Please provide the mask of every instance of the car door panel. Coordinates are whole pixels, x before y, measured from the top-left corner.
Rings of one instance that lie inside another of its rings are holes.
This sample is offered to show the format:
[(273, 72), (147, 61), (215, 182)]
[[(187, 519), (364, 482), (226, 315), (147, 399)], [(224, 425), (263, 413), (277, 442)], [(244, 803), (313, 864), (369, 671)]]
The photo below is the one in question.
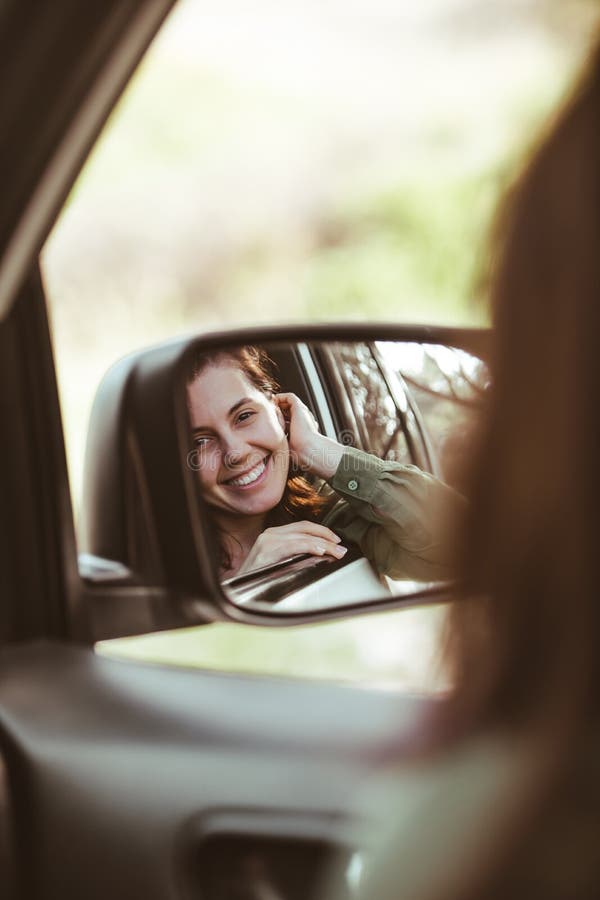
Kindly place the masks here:
[(77, 0), (58, 0), (54, 3), (29, 5), (16, 0), (3, 3), (0, 36), (0, 81), (7, 86), (0, 99), (0, 168), (3, 173), (3, 203), (0, 212), (0, 317), (8, 310), (65, 199), (77, 173), (114, 104), (143, 53), (172, 6), (174, 0), (110, 0), (82, 3)]
[[(434, 701), (319, 683), (196, 672), (104, 659), (84, 648), (41, 642), (4, 651), (0, 664), (1, 745), (11, 781), (11, 800), (18, 813), (15, 823), (22, 891), (29, 897), (80, 897), (83, 883), (86, 897), (175, 897), (187, 876), (184, 861), (199, 854), (206, 835), (285, 838), (344, 844), (345, 826), (353, 812), (353, 791), (385, 756), (386, 748), (401, 752), (416, 741)], [(218, 812), (222, 824), (213, 825)]]
[(51, 5), (25, 5), (14, 0), (3, 7), (0, 64), (3, 84), (11, 86), (1, 97), (3, 200), (0, 222), (0, 408), (7, 425), (1, 447), (0, 495), (2, 607), (0, 618), (0, 762), (0, 854), (7, 858), (0, 882), (4, 897), (37, 898), (167, 898), (200, 896), (207, 846), (218, 855), (237, 852), (235, 841), (270, 842), (292, 871), (287, 842), (303, 842), (308, 859), (310, 841), (330, 846), (347, 840), (346, 822), (354, 819), (353, 791), (383, 761), (410, 751), (419, 740), (435, 700), (325, 684), (193, 671), (101, 658), (90, 645), (92, 639), (171, 625), (168, 591), (153, 595), (151, 587), (85, 584), (79, 574), (51, 345), (37, 255), (93, 141), (133, 68), (171, 5), (170, 0), (133, 0), (105, 3), (62, 0)]

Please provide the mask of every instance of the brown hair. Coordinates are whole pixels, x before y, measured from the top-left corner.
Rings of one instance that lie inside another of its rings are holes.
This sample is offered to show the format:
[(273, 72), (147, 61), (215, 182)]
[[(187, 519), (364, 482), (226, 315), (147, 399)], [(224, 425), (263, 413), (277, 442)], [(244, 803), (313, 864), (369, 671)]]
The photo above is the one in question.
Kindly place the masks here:
[[(597, 736), (600, 695), (600, 547), (600, 44), (573, 94), (539, 144), (498, 213), (492, 247), (490, 292), (493, 320), (492, 389), (469, 476), (469, 505), (458, 551), (463, 586), (449, 616), (450, 659), (456, 672), (453, 701), (436, 720), (435, 750), (480, 730), (488, 734), (509, 733), (535, 741), (529, 783), (521, 793), (509, 834), (496, 829), (496, 846), (477, 862), (477, 884), (442, 896), (462, 899), (540, 896), (562, 900), (599, 895), (600, 877), (597, 836), (599, 818)], [(483, 827), (493, 833), (494, 810), (486, 809)], [(509, 752), (518, 755), (519, 740), (513, 740)]]
[(467, 718), (508, 721), (546, 713), (572, 719), (577, 710), (596, 713), (600, 688), (600, 605), (598, 601), (600, 489), (600, 289), (600, 52), (598, 48), (577, 90), (534, 155), (498, 215), (494, 248), (491, 299), (494, 324), (493, 389), (471, 478), (470, 509), (462, 553), (465, 593), (454, 609), (451, 622), (457, 673), (457, 701)]
[[(267, 396), (272, 396), (280, 391), (280, 387), (276, 375), (276, 365), (263, 348), (255, 345), (246, 345), (209, 352), (200, 351), (192, 359), (187, 380), (189, 386), (210, 365), (217, 364), (222, 361), (231, 361), (238, 367), (251, 383)], [(330, 499), (320, 494), (310, 482), (294, 468), (292, 463), (281, 501), (268, 513), (265, 527), (282, 525), (301, 519), (318, 520), (330, 503)], [(220, 543), (221, 561), (221, 568), (225, 570), (231, 567), (231, 560), (222, 539)]]

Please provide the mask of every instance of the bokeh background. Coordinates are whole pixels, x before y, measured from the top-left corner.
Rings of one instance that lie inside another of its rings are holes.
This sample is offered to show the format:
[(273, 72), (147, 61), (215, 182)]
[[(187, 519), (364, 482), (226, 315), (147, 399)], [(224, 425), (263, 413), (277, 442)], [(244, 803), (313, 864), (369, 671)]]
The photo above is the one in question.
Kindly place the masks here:
[[(261, 322), (350, 319), (476, 324), (486, 322), (484, 266), (487, 230), (495, 205), (557, 102), (565, 95), (589, 48), (600, 14), (595, 0), (275, 0), (180, 0), (137, 72), (84, 169), (43, 252), (42, 267), (50, 304), (75, 511), (79, 506), (86, 425), (95, 389), (107, 367), (127, 352), (176, 334)], [(444, 674), (434, 665), (444, 613), (434, 608), (270, 633), (227, 625), (115, 643), (111, 649), (165, 662), (358, 679), (422, 689), (445, 686)]]

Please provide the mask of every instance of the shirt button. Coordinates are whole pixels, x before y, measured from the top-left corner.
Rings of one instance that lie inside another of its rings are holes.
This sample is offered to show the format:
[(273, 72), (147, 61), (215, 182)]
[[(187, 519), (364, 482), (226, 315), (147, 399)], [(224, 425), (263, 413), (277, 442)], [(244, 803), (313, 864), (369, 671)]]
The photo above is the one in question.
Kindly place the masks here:
[(358, 488), (358, 481), (354, 479), (353, 479), (348, 482), (348, 489), (351, 491), (356, 491)]

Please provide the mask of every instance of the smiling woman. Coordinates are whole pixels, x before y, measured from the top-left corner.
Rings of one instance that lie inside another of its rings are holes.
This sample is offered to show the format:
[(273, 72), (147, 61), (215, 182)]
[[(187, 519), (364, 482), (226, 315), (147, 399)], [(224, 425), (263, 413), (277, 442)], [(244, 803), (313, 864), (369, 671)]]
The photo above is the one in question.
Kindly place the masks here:
[(441, 527), (448, 509), (458, 512), (461, 498), (451, 489), (417, 467), (380, 459), (320, 433), (313, 414), (294, 392), (280, 393), (273, 362), (262, 347), (244, 346), (212, 352), (200, 352), (193, 358), (187, 382), (187, 402), (193, 446), (187, 462), (197, 472), (200, 494), (210, 509), (219, 535), (221, 580), (300, 556), (342, 560), (350, 543), (373, 564), (379, 575), (436, 580), (450, 577), (451, 552)]
[(202, 495), (212, 509), (220, 537), (222, 577), (228, 577), (301, 553), (341, 558), (345, 551), (338, 546), (339, 538), (327, 528), (316, 523), (316, 519), (328, 502), (305, 478), (290, 467), (290, 450), (287, 433), (289, 429), (278, 401), (278, 385), (272, 372), (272, 363), (265, 351), (255, 347), (243, 347), (230, 351), (198, 355), (193, 363), (187, 393), (194, 449), (188, 460), (197, 471)]
[(281, 499), (287, 478), (289, 455), (281, 414), (262, 387), (258, 388), (249, 379), (247, 363), (236, 364), (235, 358), (222, 356), (211, 360), (205, 359), (202, 371), (196, 373), (188, 389), (194, 447), (197, 451), (197, 464), (205, 498), (214, 506), (222, 510), (248, 515), (264, 513)]

